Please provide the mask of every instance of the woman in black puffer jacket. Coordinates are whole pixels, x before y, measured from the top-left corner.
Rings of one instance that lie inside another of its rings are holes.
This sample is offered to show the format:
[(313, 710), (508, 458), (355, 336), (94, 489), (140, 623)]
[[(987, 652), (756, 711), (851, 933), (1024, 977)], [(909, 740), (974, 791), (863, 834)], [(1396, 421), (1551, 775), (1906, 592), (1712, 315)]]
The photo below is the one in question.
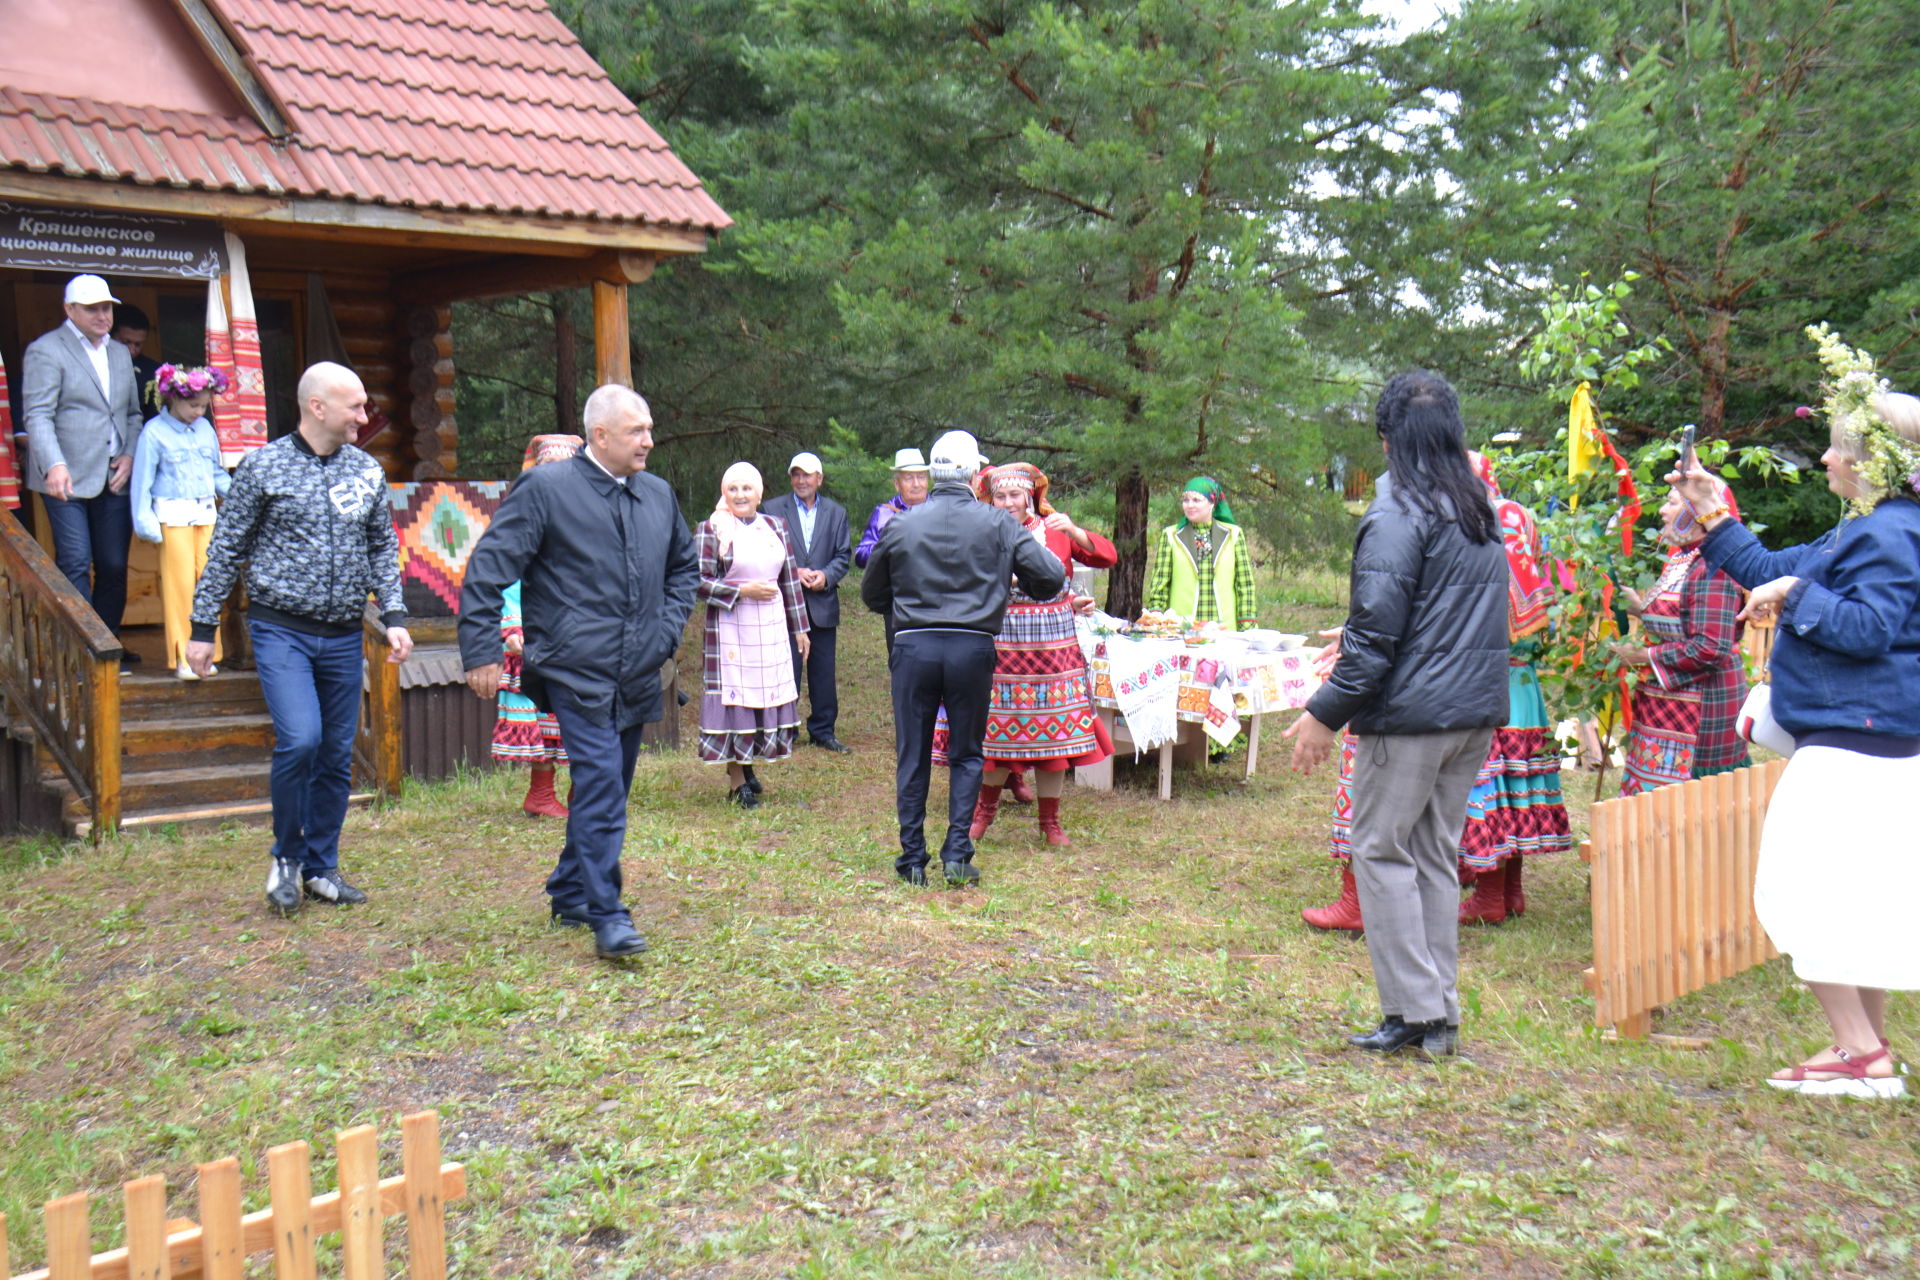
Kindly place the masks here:
[(1376, 425), (1391, 465), (1356, 533), (1349, 616), (1342, 631), (1338, 661), (1288, 736), (1295, 739), (1293, 767), (1304, 774), (1324, 760), (1349, 722), (1360, 742), (1353, 787), (1353, 865), (1383, 1016), (1377, 1030), (1350, 1038), (1355, 1047), (1387, 1053), (1414, 1047), (1430, 1054), (1453, 1052), (1457, 1035), (1458, 850), (1470, 786), (1508, 712), (1507, 564), (1487, 490), (1470, 468), (1456, 394), (1438, 374), (1412, 370), (1389, 381), (1376, 406)]

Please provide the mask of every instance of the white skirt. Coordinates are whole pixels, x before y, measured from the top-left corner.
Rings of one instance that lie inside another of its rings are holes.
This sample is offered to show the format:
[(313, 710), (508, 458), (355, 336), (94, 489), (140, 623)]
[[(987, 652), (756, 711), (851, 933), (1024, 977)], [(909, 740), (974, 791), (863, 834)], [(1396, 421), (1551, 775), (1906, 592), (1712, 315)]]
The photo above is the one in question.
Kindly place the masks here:
[(1765, 820), (1753, 893), (1757, 916), (1777, 948), (1791, 957), (1794, 972), (1804, 981), (1920, 991), (1920, 849), (1916, 844), (1912, 804), (1920, 792), (1920, 757), (1888, 759), (1821, 745), (1796, 750), (1774, 791)]

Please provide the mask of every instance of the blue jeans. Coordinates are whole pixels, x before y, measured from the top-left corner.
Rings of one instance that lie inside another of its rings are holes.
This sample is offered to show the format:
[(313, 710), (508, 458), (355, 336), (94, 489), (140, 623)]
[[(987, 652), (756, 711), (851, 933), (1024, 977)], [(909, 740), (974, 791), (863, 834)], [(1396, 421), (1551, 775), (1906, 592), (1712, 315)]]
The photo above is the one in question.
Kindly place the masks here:
[(120, 631), (127, 595), (127, 568), (133, 528), (130, 493), (104, 489), (97, 497), (62, 500), (43, 494), (58, 568), (93, 609), (110, 632)]
[(631, 918), (621, 901), (623, 882), (621, 860), (627, 823), (628, 803), (642, 731), (639, 724), (620, 732), (609, 721), (590, 714), (570, 689), (557, 683), (548, 683), (547, 693), (567, 751), (571, 789), (565, 844), (546, 885), (553, 911), (587, 919), (597, 925)]
[(364, 662), (360, 631), (341, 637), (314, 636), (273, 623), (248, 619), (259, 682), (273, 720), (275, 735), (270, 784), (274, 836), (273, 857), (294, 859), (307, 877), (337, 868), (339, 839), (349, 799), (352, 753), (361, 700)]

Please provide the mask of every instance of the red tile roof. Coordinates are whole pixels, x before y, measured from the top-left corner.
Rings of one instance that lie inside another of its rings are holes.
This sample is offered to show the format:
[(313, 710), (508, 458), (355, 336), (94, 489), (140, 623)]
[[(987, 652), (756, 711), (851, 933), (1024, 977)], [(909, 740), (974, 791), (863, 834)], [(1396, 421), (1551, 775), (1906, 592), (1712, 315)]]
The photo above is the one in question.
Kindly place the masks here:
[(268, 195), (327, 198), (417, 208), (625, 222), (718, 232), (732, 222), (542, 0), (210, 0), (234, 32), (264, 86), (287, 110), (293, 134), (281, 145), (252, 118), (128, 106), (0, 88), (0, 165), (71, 176)]

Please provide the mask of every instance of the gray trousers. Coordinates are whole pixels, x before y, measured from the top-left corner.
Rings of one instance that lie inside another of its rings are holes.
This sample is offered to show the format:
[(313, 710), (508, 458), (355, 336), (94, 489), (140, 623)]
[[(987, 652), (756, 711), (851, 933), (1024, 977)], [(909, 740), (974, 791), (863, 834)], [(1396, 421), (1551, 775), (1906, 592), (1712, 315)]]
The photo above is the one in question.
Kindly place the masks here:
[(1382, 1013), (1412, 1022), (1460, 1022), (1457, 986), (1459, 885), (1458, 854), (1468, 795), (1491, 745), (1492, 727), (1423, 734), (1359, 736), (1351, 793), (1353, 812), (1351, 831), (1352, 864)]

